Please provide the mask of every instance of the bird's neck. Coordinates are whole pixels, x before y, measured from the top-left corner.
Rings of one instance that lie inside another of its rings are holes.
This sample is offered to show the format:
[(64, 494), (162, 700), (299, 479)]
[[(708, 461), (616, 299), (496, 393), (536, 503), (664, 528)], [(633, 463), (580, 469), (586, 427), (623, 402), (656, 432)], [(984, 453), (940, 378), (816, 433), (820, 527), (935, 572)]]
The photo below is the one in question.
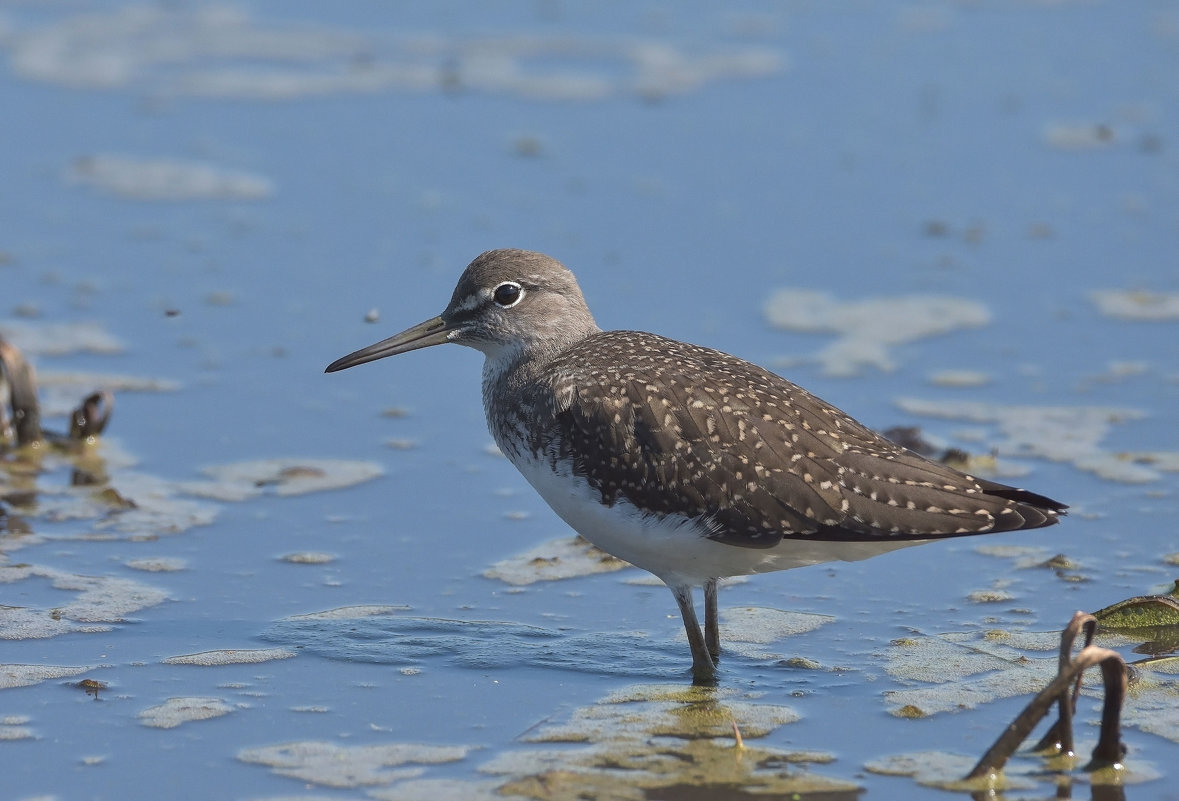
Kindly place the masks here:
[(484, 349), (485, 359), (482, 375), (482, 395), (489, 428), (500, 449), (510, 458), (520, 449), (524, 430), (543, 423), (539, 418), (553, 411), (547, 409), (547, 398), (551, 394), (543, 378), (550, 363), (571, 347), (601, 330), (594, 325), (575, 337), (548, 338), (496, 348)]

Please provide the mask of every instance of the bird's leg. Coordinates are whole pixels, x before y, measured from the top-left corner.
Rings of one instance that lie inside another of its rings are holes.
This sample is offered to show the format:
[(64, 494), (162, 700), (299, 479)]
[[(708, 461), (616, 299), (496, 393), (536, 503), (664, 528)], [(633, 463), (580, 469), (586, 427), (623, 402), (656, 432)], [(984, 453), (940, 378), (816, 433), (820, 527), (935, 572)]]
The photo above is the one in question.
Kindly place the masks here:
[(694, 608), (691, 586), (682, 585), (670, 587), (680, 609), (693, 659), (693, 684), (705, 684), (710, 685), (716, 683), (716, 667), (702, 633)]
[(714, 662), (718, 661), (720, 656), (720, 644), (718, 614), (718, 578), (709, 578), (704, 585), (705, 617), (704, 631), (706, 646)]

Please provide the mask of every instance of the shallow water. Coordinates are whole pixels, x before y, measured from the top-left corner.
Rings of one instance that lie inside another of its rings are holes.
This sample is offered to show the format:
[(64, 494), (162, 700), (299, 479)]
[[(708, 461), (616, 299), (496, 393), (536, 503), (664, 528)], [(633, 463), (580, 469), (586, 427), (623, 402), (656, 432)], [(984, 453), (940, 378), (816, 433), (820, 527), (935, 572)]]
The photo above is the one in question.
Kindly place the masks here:
[[(460, 798), (601, 796), (662, 798), (828, 791), (835, 797), (932, 798), (946, 792), (881, 772), (897, 754), (936, 766), (935, 751), (976, 759), (1053, 671), (1056, 633), (1074, 612), (1166, 590), (1175, 577), (1179, 404), (1176, 352), (1176, 16), (1169, 3), (878, 7), (678, 4), (585, 8), (536, 3), (153, 5), (0, 4), (0, 98), (8, 112), (0, 133), (0, 331), (36, 362), (52, 427), (90, 389), (113, 386), (117, 404), (107, 438), (83, 456), (45, 455), (36, 475), (6, 456), (0, 536), (0, 750), (6, 797)], [(721, 591), (727, 650), (717, 691), (690, 690), (686, 644), (670, 593), (633, 568), (529, 583), (500, 564), (570, 534), (490, 447), (478, 398), (478, 354), (445, 347), (325, 377), (330, 360), (439, 312), (464, 264), (484, 249), (505, 246), (545, 250), (574, 268), (602, 327), (637, 327), (720, 348), (775, 368), (873, 426), (919, 425), (932, 441), (996, 457), (996, 475), (1073, 505), (1057, 528), (920, 546), (875, 559), (734, 581)], [(1174, 676), (1157, 669), (1127, 705), (1127, 798), (1167, 798), (1179, 752)], [(1097, 695), (1085, 696), (1077, 719), (1082, 755), (1096, 740)], [(1043, 796), (1056, 792), (1026, 754), (1008, 772)], [(115, 491), (70, 486), (78, 461)], [(1072, 569), (1037, 566), (1063, 552)], [(928, 713), (915, 721), (897, 713), (908, 703)]]

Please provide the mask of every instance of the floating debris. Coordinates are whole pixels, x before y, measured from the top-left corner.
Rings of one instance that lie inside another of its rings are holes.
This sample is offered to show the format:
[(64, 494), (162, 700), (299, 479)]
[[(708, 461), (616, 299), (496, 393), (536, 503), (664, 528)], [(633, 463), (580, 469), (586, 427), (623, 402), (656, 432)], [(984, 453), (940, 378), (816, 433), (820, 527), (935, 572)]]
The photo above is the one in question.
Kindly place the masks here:
[(408, 605), (357, 605), (341, 607), (324, 611), (293, 616), (287, 619), (294, 621), (318, 621), (345, 620), (392, 615), (410, 610)]
[(1112, 145), (1116, 140), (1115, 130), (1108, 125), (1103, 123), (1054, 123), (1045, 127), (1043, 133), (1044, 141), (1051, 147), (1062, 150), (1077, 151), (1092, 150)]
[(414, 743), (396, 743), (360, 746), (339, 746), (329, 742), (315, 741), (299, 741), (279, 745), (242, 749), (236, 756), (241, 762), (268, 766), (276, 773), (315, 785), (337, 788), (352, 788), (387, 785), (403, 778), (416, 778), (421, 775), (420, 767), (407, 767), (460, 761), (470, 753), (472, 747), (451, 745), (443, 746)]
[(235, 200), (258, 200), (270, 197), (275, 191), (270, 179), (256, 174), (231, 170), (205, 163), (177, 159), (107, 154), (99, 154), (75, 159), (66, 174), (72, 181), (89, 185), (104, 192), (131, 199), (150, 201)]
[(740, 655), (751, 660), (763, 660), (782, 659), (783, 655), (775, 650), (767, 650), (764, 646), (811, 631), (836, 620), (834, 616), (789, 611), (760, 607), (727, 607), (721, 612), (720, 619), (722, 640), (725, 644), (726, 654)]
[[(1059, 633), (1012, 630), (992, 630), (927, 637), (915, 635), (897, 640), (887, 654), (886, 670), (899, 679), (920, 682), (921, 686), (884, 693), (894, 716), (921, 717), (948, 712), (956, 712), (1010, 697), (1040, 693), (1062, 670), (1061, 654), (1071, 650), (1071, 638), (1063, 649)], [(1135, 663), (1138, 677), (1122, 723), (1179, 742), (1179, 699), (1172, 676), (1179, 671), (1174, 659), (1150, 656)], [(1172, 653), (1177, 645), (1173, 640), (1155, 647), (1150, 642), (1134, 645), (1159, 636), (1160, 628), (1121, 629), (1116, 635), (1102, 634), (1109, 645), (1132, 646), (1137, 653)], [(1113, 651), (1084, 649), (1085, 659), (1109, 660)], [(964, 766), (953, 775), (941, 774), (936, 781), (952, 781), (965, 772)], [(1140, 781), (1151, 771), (1139, 763), (1133, 771)], [(1070, 666), (1069, 670), (1083, 670), (1087, 662)], [(1037, 654), (1056, 653), (1055, 659), (1039, 658)], [(1108, 730), (1104, 738), (1107, 747), (1113, 730)], [(1117, 670), (1112, 661), (1103, 670)], [(1054, 744), (1042, 741), (1037, 750)], [(1052, 737), (1064, 737), (1056, 729)], [(1081, 621), (1092, 618), (1082, 614)]]
[(332, 563), (337, 559), (336, 555), (324, 552), (318, 552), (306, 551), (290, 553), (280, 556), (278, 560), (294, 564), (312, 564), (316, 565)]
[(246, 461), (205, 468), (202, 472), (211, 477), (210, 481), (181, 482), (182, 489), (190, 494), (226, 501), (240, 501), (271, 491), (278, 496), (289, 496), (348, 487), (374, 479), (384, 474), (384, 468), (374, 462), (355, 460), (274, 458)]
[(52, 579), (53, 586), (59, 589), (76, 591), (80, 593), (72, 602), (54, 608), (62, 617), (82, 622), (123, 622), (129, 614), (163, 603), (169, 598), (166, 591), (129, 579), (110, 576), (85, 576), (49, 568), (39, 568), (33, 574)]
[(162, 704), (145, 709), (137, 715), (143, 725), (151, 727), (170, 729), (185, 723), (206, 720), (226, 715), (234, 711), (234, 707), (219, 698), (205, 697), (177, 697), (169, 699)]
[(1168, 321), (1179, 320), (1179, 293), (1166, 293), (1119, 289), (1105, 289), (1091, 292), (1090, 297), (1103, 315), (1119, 319), (1143, 321)]
[[(219, 507), (210, 503), (179, 497), (183, 485), (145, 474), (122, 470), (109, 480), (117, 486), (97, 487), (87, 493), (78, 488), (48, 489), (38, 495), (36, 510), (40, 515), (57, 520), (90, 520), (95, 533), (107, 539), (152, 540), (212, 523), (219, 514)], [(89, 535), (77, 534), (72, 539), (85, 539)]]
[(933, 373), (929, 377), (930, 383), (938, 386), (968, 388), (972, 388), (984, 386), (990, 383), (992, 379), (992, 375), (979, 371), (958, 369), (960, 370), (944, 370)]
[(1090, 380), (1102, 383), (1111, 383), (1147, 374), (1151, 368), (1150, 363), (1142, 361), (1118, 360), (1108, 362), (1104, 371), (1089, 378)]
[[(94, 669), (89, 666), (63, 666), (19, 664), (0, 664), (0, 689), (6, 689), (36, 685), (46, 681), (73, 677)], [(0, 624), (0, 629), (4, 629), (4, 625)]]
[(523, 586), (540, 581), (551, 581), (617, 571), (629, 567), (630, 564), (600, 550), (578, 535), (551, 540), (540, 544), (518, 555), (495, 563), (482, 574), (487, 578), (499, 580), (514, 586)]
[(788, 331), (834, 333), (839, 337), (815, 356), (826, 374), (842, 376), (857, 375), (867, 366), (891, 372), (897, 365), (889, 351), (891, 347), (961, 329), (979, 327), (990, 323), (990, 314), (985, 306), (975, 301), (952, 297), (918, 295), (875, 298), (861, 301), (839, 301), (828, 293), (801, 289), (780, 289), (771, 295), (764, 308), (765, 316), (771, 325)]
[(972, 549), (980, 555), (1013, 560), (1015, 568), (1020, 569), (1035, 568), (1044, 566), (1046, 561), (1051, 558), (1051, 551), (1043, 547), (1022, 545), (978, 545)]
[(20, 321), (7, 321), (0, 325), (0, 337), (18, 347), (26, 354), (40, 356), (58, 356), (78, 353), (115, 354), (125, 352), (124, 343), (98, 323), (79, 322), (63, 323), (39, 323)]
[(11, 741), (29, 739), (34, 739), (36, 735), (27, 725), (31, 720), (28, 716), (13, 715), (0, 718), (0, 741)]
[(1141, 419), (1144, 415), (1138, 410), (1119, 407), (1079, 406), (1074, 407), (1006, 405), (974, 401), (931, 401), (905, 397), (897, 402), (904, 411), (923, 416), (997, 424), (1004, 438), (995, 444), (995, 452), (1002, 456), (1036, 458), (1069, 463), (1080, 469), (1110, 480), (1128, 483), (1143, 483), (1160, 479), (1160, 473), (1125, 455), (1104, 450), (1100, 444), (1115, 423)]
[(545, 154), (547, 148), (544, 139), (538, 136), (529, 134), (522, 134), (512, 139), (510, 146), (511, 152), (515, 155), (524, 158), (537, 158)]
[(87, 576), (47, 567), (27, 565), (0, 566), (0, 582), (10, 582), (35, 577), (50, 579), (54, 588), (79, 592), (74, 601), (48, 609), (0, 607), (0, 638), (17, 639), (43, 638), (76, 632), (94, 633), (109, 630), (109, 626), (88, 626), (79, 624), (123, 622), (129, 614), (167, 601), (167, 594), (162, 590), (129, 579), (110, 576)]
[[(74, 621), (63, 619), (57, 610), (4, 606), (0, 606), (0, 639), (43, 639), (70, 633), (96, 633), (110, 631), (110, 626), (82, 625)], [(17, 581), (6, 568), (0, 567), (0, 581)], [(20, 578), (28, 578), (32, 573), (24, 573)]]
[[(1012, 666), (1010, 661), (964, 644), (955, 642), (945, 637), (909, 636), (893, 641), (886, 654), (885, 671), (890, 675), (902, 680), (935, 683), (957, 682), (972, 676), (988, 674), (993, 671), (1005, 671)], [(894, 702), (890, 696), (890, 706)]]
[(215, 290), (207, 293), (204, 297), (205, 302), (210, 306), (219, 307), (225, 307), (234, 305), (237, 301), (237, 297), (232, 291), (226, 290)]
[[(367, 790), (366, 795), (379, 801), (422, 801), (426, 799), (433, 801), (513, 801), (496, 791), (503, 782), (494, 780), (474, 781), (467, 781), (456, 779), (412, 779), (399, 782), (391, 787)], [(298, 801), (303, 801), (305, 797), (300, 796)], [(324, 801), (335, 801), (335, 799), (324, 799)]]
[(153, 557), (151, 558), (141, 558), (129, 560), (125, 563), (128, 568), (148, 572), (175, 572), (187, 569), (187, 560), (182, 558), (166, 557)]
[(165, 664), (175, 665), (220, 666), (238, 664), (254, 664), (291, 658), (298, 656), (295, 651), (283, 648), (272, 648), (270, 649), (230, 649), (212, 650), (198, 653), (168, 657), (161, 661)]
[(72, 399), (94, 390), (116, 393), (163, 393), (179, 391), (181, 383), (175, 380), (137, 376), (115, 373), (72, 371), (51, 371), (43, 370), (38, 373), (38, 384), (44, 395), (43, 403), (51, 415), (61, 404), (61, 399), (67, 396)]
[(28, 79), (72, 87), (108, 88), (130, 86), (155, 97), (186, 95), (278, 101), (329, 95), (384, 92), (474, 92), (551, 101), (599, 101), (621, 96), (635, 96), (650, 100), (687, 93), (717, 81), (747, 80), (778, 74), (786, 68), (785, 55), (778, 49), (744, 45), (685, 45), (677, 40), (644, 38), (631, 35), (510, 35), (463, 38), (437, 33), (397, 37), (393, 31), (348, 30), (310, 22), (294, 23), (254, 19), (240, 10), (224, 6), (194, 8), (145, 5), (75, 15), (29, 30), (5, 30), (5, 44), (13, 73)]

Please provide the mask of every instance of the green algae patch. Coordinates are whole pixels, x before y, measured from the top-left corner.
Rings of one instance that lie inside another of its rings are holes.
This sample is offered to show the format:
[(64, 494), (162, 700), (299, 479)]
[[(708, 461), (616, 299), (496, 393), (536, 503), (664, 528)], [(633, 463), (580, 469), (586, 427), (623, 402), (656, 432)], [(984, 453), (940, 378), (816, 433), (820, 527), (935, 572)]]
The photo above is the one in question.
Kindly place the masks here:
[(717, 689), (668, 684), (634, 685), (610, 694), (597, 703), (574, 710), (567, 720), (544, 725), (522, 738), (527, 742), (552, 747), (503, 752), (479, 767), (482, 773), (503, 777), (500, 794), (538, 799), (570, 799), (590, 797), (635, 798), (672, 797), (684, 790), (706, 797), (719, 794), (755, 798), (763, 795), (777, 797), (816, 792), (853, 794), (859, 791), (856, 784), (816, 774), (804, 766), (831, 761), (830, 754), (802, 751), (787, 751), (749, 743), (799, 719), (789, 707), (754, 702), (749, 696), (733, 688)]
[[(885, 669), (888, 674), (912, 686), (884, 692), (884, 696), (890, 715), (913, 718), (913, 710), (919, 711), (921, 716), (972, 709), (999, 699), (1034, 694), (1055, 675), (1056, 663), (1047, 659), (1028, 660), (1019, 646), (1027, 643), (1028, 635), (1010, 631), (998, 638), (992, 630), (985, 632), (931, 636), (913, 636), (894, 642), (885, 654)], [(1059, 634), (1050, 633), (1034, 641), (1045, 650), (1055, 650)]]
[[(895, 640), (885, 654), (885, 669), (894, 679), (912, 685), (883, 693), (890, 715), (909, 718), (969, 710), (1003, 699), (1035, 695), (1053, 679), (1057, 671), (1058, 633), (992, 629), (927, 637), (915, 635)], [(1149, 655), (1133, 663), (1136, 670), (1122, 712), (1122, 725), (1179, 743), (1179, 657), (1171, 656), (1176, 644), (1160, 638), (1159, 627), (1130, 628), (1108, 631), (1103, 626), (1098, 635), (1098, 643)], [(1081, 701), (1091, 703), (1101, 696), (1097, 688), (1085, 687)], [(1147, 775), (1152, 769), (1131, 758), (1130, 763), (1138, 776)], [(1090, 714), (1078, 711), (1079, 720), (1086, 720)]]
[(744, 702), (736, 691), (723, 691), (672, 684), (634, 685), (612, 693), (598, 703), (575, 710), (565, 723), (546, 725), (523, 737), (526, 742), (588, 742), (629, 739), (639, 734), (687, 739), (712, 738), (733, 738), (735, 721), (743, 736), (751, 739), (764, 737), (781, 726), (798, 721), (799, 715), (788, 707)]
[(860, 791), (857, 784), (816, 774), (811, 768), (834, 761), (832, 755), (811, 751), (788, 751), (749, 743), (799, 719), (797, 713), (786, 707), (756, 702), (753, 694), (735, 689), (698, 688), (671, 683), (630, 685), (609, 694), (597, 702), (572, 710), (565, 719), (546, 722), (519, 737), (526, 746), (502, 751), (476, 767), (483, 778), (468, 780), (430, 776), (430, 767), (467, 759), (475, 750), (469, 746), (396, 742), (351, 746), (322, 741), (301, 741), (243, 749), (237, 756), (242, 762), (267, 766), (276, 773), (322, 788), (365, 788), (368, 797), (393, 800), (424, 798), (477, 800), (520, 797), (546, 799), (673, 797), (680, 791), (729, 794), (735, 797), (786, 797), (798, 793), (824, 792), (852, 798)]
[(1103, 628), (1116, 630), (1173, 627), (1179, 628), (1179, 599), (1172, 595), (1144, 596), (1135, 597), (1118, 602), (1093, 613)]

